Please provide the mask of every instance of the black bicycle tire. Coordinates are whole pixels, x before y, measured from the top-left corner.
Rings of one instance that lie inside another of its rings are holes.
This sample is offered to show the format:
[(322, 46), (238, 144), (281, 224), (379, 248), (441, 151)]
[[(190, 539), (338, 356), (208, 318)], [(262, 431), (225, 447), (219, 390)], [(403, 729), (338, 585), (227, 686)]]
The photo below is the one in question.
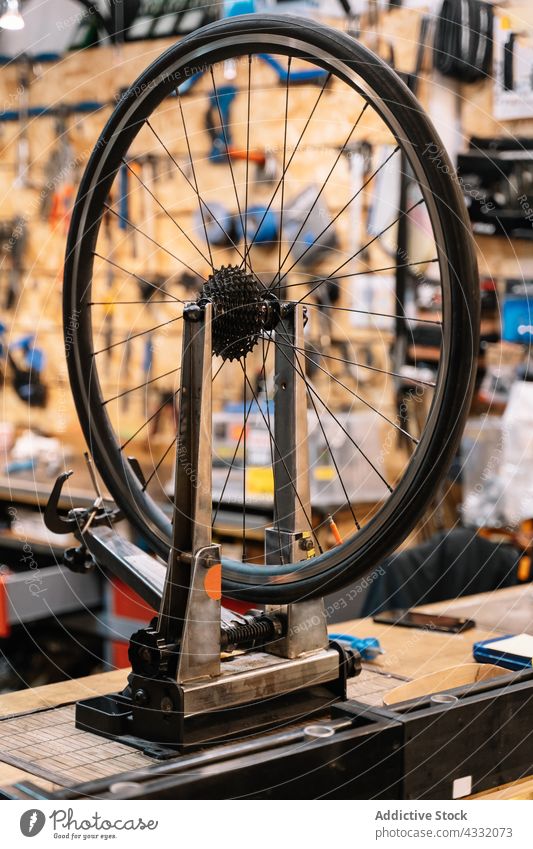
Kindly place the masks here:
[[(81, 426), (97, 467), (111, 495), (150, 544), (163, 558), (168, 555), (169, 543), (160, 537), (162, 527), (170, 540), (170, 522), (165, 516), (163, 526), (156, 506), (147, 502), (142, 512), (131, 501), (142, 488), (126, 458), (113, 447), (114, 433), (103, 410), (90, 410), (91, 389), (100, 389), (92, 368), (88, 370), (86, 356), (92, 351), (90, 318), (78, 322), (90, 280), (90, 261), (83, 263), (78, 248), (78, 234), (83, 233), (84, 253), (96, 244), (102, 208), (101, 201), (119, 166), (119, 157), (114, 159), (108, 146), (141, 91), (146, 112), (159, 103), (167, 85), (169, 93), (182, 79), (167, 70), (184, 56), (209, 51), (215, 38), (233, 40), (266, 36), (292, 46), (290, 42), (305, 43), (311, 50), (320, 51), (348, 71), (356, 71), (386, 106), (416, 154), (416, 164), (437, 209), (442, 250), (452, 281), (449, 293), (449, 361), (439, 407), (430, 440), (408, 485), (402, 488), (403, 480), (375, 518), (350, 540), (312, 560), (319, 570), (325, 561), (327, 567), (303, 580), (297, 567), (268, 567), (276, 576), (271, 584), (253, 583), (258, 568), (223, 560), (223, 587), (225, 594), (258, 603), (285, 603), (334, 591), (364, 574), (400, 544), (419, 519), (453, 458), (470, 404), (477, 363), (478, 345), (479, 294), (476, 262), (470, 228), (460, 190), (453, 178), (453, 170), (436, 132), (416, 98), (388, 66), (351, 37), (308, 20), (286, 16), (242, 16), (210, 24), (168, 49), (141, 74), (114, 110), (90, 158), (78, 191), (67, 242), (64, 285), (64, 319), (69, 377)], [(121, 131), (123, 145), (138, 132), (135, 125)], [(105, 150), (109, 153), (102, 165)]]

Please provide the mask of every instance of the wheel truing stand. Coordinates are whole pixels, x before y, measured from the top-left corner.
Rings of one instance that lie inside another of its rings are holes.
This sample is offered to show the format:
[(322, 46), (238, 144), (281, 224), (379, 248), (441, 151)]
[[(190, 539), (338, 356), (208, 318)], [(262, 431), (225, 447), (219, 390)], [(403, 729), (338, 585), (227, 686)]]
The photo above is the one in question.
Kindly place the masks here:
[[(179, 748), (213, 742), (322, 712), (333, 702), (346, 696), (346, 678), (359, 672), (359, 657), (328, 640), (322, 600), (305, 601), (240, 616), (222, 608), (222, 572), (219, 547), (211, 541), (211, 480), (212, 458), (211, 421), (213, 305), (205, 300), (185, 306), (180, 397), (180, 416), (176, 450), (173, 540), (167, 569), (121, 538), (109, 525), (110, 514), (101, 505), (101, 498), (90, 517), (73, 510), (67, 521), (58, 519), (56, 508), (65, 474), (58, 479), (47, 509), (47, 523), (53, 530), (74, 530), (81, 543), (76, 562), (86, 569), (83, 552), (88, 550), (96, 562), (131, 585), (151, 604), (158, 600), (159, 614), (148, 627), (137, 632), (130, 640), (129, 656), (132, 668), (125, 691), (77, 703), (76, 725), (86, 730), (128, 741), (158, 754), (164, 754), (166, 747)], [(307, 448), (307, 409), (302, 368), (297, 351), (303, 347), (304, 306), (280, 303), (274, 332), (280, 337), (275, 356), (276, 371), (273, 466), (275, 499), (273, 526), (266, 531), (266, 562), (293, 563), (314, 555), (313, 533), (310, 522), (309, 466)], [(253, 650), (221, 659), (221, 652), (245, 647)]]

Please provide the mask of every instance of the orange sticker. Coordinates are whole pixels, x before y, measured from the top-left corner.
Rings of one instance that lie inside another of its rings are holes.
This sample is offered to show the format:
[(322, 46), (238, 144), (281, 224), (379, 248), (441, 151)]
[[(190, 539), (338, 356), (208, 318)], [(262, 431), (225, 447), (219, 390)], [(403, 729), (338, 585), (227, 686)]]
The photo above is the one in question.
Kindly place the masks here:
[(212, 600), (220, 600), (222, 595), (221, 585), (222, 573), (222, 568), (221, 563), (217, 563), (209, 568), (205, 574), (204, 583), (204, 587), (207, 594)]

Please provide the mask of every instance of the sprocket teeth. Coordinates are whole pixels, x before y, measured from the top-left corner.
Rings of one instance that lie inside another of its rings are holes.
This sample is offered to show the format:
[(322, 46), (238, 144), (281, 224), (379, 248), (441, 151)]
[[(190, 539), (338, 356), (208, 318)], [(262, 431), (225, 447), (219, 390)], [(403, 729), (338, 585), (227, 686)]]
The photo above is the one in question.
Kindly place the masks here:
[(222, 266), (207, 279), (200, 297), (206, 297), (213, 303), (213, 354), (230, 361), (244, 357), (254, 348), (264, 327), (264, 315), (261, 298), (262, 292), (259, 283), (248, 273), (237, 266)]

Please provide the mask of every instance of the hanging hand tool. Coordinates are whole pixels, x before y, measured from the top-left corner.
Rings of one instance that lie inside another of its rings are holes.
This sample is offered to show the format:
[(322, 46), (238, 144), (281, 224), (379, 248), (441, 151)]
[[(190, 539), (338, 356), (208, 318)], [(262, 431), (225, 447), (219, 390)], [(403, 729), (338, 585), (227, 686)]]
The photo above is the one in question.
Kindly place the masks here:
[(209, 95), (209, 103), (205, 118), (205, 125), (212, 142), (212, 147), (208, 158), (215, 163), (222, 163), (226, 161), (231, 149), (230, 109), (237, 94), (237, 88), (229, 83), (220, 87)]
[(130, 175), (133, 170), (136, 184), (141, 179), (141, 166), (136, 160), (132, 160), (127, 163), (124, 163), (120, 166), (118, 174), (118, 191), (119, 195), (118, 204), (118, 227), (129, 237), (131, 248), (132, 258), (136, 259), (138, 255), (136, 231), (132, 224), (132, 217), (130, 199)]
[[(7, 352), (8, 361), (12, 371), (12, 381), (14, 390), (21, 400), (34, 407), (46, 407), (48, 393), (46, 385), (42, 381), (42, 374), (45, 362), (45, 357), (43, 351), (35, 346), (35, 338), (32, 334), (20, 339), (9, 348)], [(15, 356), (19, 353), (22, 360), (19, 365)]]
[(34, 75), (32, 60), (25, 54), (21, 54), (18, 60), (20, 69), (18, 85), (19, 101), (19, 112), (20, 130), (17, 141), (17, 154), (16, 177), (14, 183), (15, 188), (35, 188), (31, 182), (29, 173), (30, 167), (29, 122), (30, 124), (29, 92), (31, 80)]
[(247, 208), (246, 217), (246, 237), (250, 243), (253, 239), (255, 245), (263, 245), (270, 248), (278, 240), (278, 220), (277, 216), (272, 209), (268, 209), (262, 205), (253, 205)]
[[(256, 163), (267, 175), (267, 179), (273, 179), (272, 172), (272, 158), (263, 150), (248, 151), (237, 148), (232, 144), (230, 113), (232, 104), (238, 94), (238, 90), (232, 83), (226, 83), (210, 94), (205, 124), (212, 141), (212, 147), (209, 157), (211, 161), (219, 163), (225, 161), (228, 156), (233, 159), (241, 159)], [(290, 83), (295, 84), (303, 84), (311, 82), (322, 82), (327, 75), (325, 71), (317, 68), (306, 70), (290, 72)], [(266, 54), (261, 54), (260, 58), (277, 72), (279, 83), (287, 84), (287, 71), (276, 59)]]
[(69, 112), (68, 108), (63, 106), (58, 109), (55, 126), (56, 144), (45, 166), (45, 184), (41, 191), (40, 217), (54, 227), (63, 221), (64, 231), (67, 232), (75, 191), (77, 161), (68, 131), (67, 118)]
[(7, 286), (4, 304), (6, 310), (12, 310), (17, 302), (20, 293), (23, 270), (23, 264), (27, 242), (26, 225), (25, 218), (17, 217), (9, 221), (0, 222), (0, 251), (3, 255), (0, 265), (0, 270), (4, 268), (6, 260), (8, 264), (7, 277)]
[(153, 154), (147, 154), (139, 159), (136, 163), (130, 163), (131, 168), (140, 170), (140, 175), (134, 179), (140, 186), (139, 177), (144, 185), (142, 196), (144, 231), (147, 237), (141, 240), (141, 247), (143, 252), (144, 272), (148, 273), (154, 265), (152, 257), (154, 248), (154, 244), (157, 240), (156, 226), (158, 209), (155, 199), (156, 193), (154, 189), (159, 177), (158, 166), (158, 158)]
[(48, 221), (52, 229), (62, 225), (62, 229), (65, 234), (68, 232), (69, 220), (75, 197), (75, 186), (71, 183), (64, 183), (55, 190), (52, 196)]
[(253, 178), (256, 183), (273, 183), (278, 175), (278, 167), (276, 157), (271, 151), (258, 149), (248, 151), (231, 146), (228, 147), (229, 156), (232, 161), (247, 161), (254, 164), (255, 168), (255, 172)]

